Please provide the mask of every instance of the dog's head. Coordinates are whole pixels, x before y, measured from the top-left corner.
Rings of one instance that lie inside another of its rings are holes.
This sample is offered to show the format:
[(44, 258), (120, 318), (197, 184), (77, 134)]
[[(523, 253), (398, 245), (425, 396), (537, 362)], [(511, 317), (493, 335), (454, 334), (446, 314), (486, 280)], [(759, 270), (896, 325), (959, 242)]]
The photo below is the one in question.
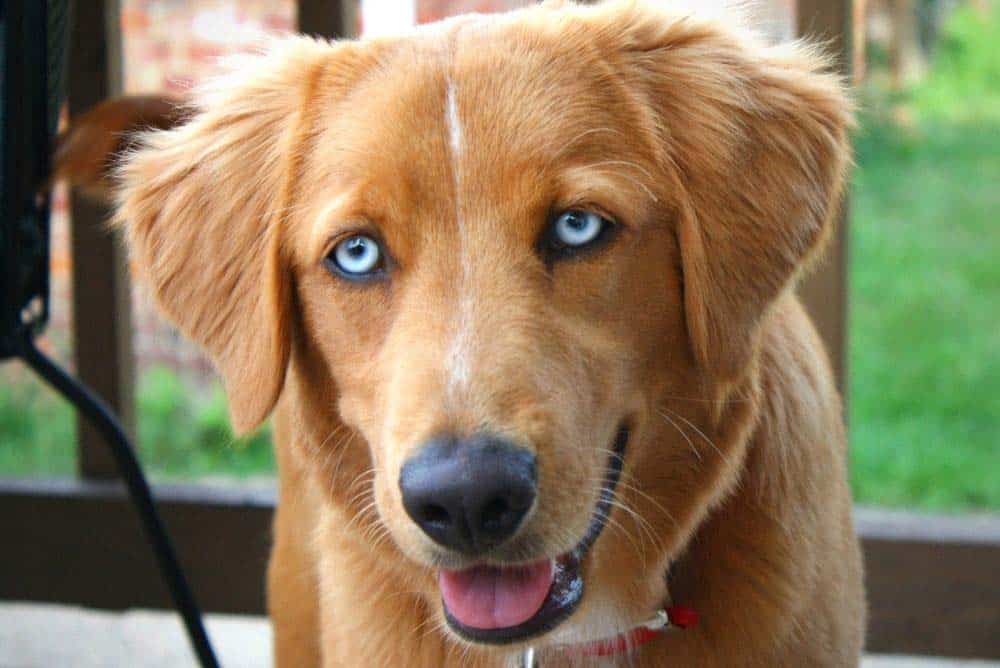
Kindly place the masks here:
[[(454, 633), (472, 643), (510, 642), (545, 635), (548, 643), (586, 638), (646, 616), (666, 598), (664, 571), (705, 513), (734, 483), (753, 416), (753, 367), (769, 312), (825, 238), (848, 157), (849, 108), (837, 79), (821, 72), (827, 63), (804, 47), (765, 48), (734, 28), (629, 2), (590, 7), (544, 5), (497, 18), (465, 17), (399, 37), (352, 44), (291, 39), (243, 65), (198, 98), (193, 119), (177, 129), (153, 134), (124, 162), (119, 212), (138, 266), (164, 311), (213, 357), (225, 382), (236, 427), (250, 430), (269, 414), (283, 391), (303, 437), (295, 444), (332, 500), (392, 537), (390, 551)], [(340, 420), (355, 438), (331, 437)]]

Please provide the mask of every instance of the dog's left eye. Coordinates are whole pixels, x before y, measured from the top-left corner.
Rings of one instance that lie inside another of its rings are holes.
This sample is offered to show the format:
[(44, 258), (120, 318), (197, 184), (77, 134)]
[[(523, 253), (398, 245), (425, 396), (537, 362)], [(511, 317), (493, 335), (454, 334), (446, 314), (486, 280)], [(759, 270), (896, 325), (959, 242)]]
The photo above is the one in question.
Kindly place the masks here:
[(558, 252), (572, 252), (592, 245), (604, 239), (613, 226), (612, 222), (596, 213), (576, 209), (560, 212), (552, 221), (548, 235), (548, 243), (550, 250)]
[(338, 243), (326, 258), (327, 264), (340, 275), (352, 279), (358, 279), (370, 277), (379, 272), (383, 266), (383, 253), (378, 242), (370, 236), (362, 234), (356, 234)]

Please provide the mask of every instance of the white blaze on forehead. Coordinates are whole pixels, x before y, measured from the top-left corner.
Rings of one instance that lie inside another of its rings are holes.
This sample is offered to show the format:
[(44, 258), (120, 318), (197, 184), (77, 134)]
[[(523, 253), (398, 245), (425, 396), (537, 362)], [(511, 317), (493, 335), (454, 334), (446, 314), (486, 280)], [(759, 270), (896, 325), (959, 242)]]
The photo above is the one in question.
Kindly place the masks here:
[(453, 399), (467, 387), (470, 375), (470, 363), (472, 340), (472, 297), (469, 293), (468, 282), (470, 271), (466, 238), (466, 232), (462, 215), (462, 203), (461, 196), (462, 178), (461, 167), (463, 148), (463, 131), (457, 105), (455, 84), (449, 80), (447, 84), (445, 119), (449, 137), (449, 144), (453, 178), (455, 205), (455, 219), (459, 240), (459, 257), (461, 265), (461, 278), (458, 284), (459, 293), (455, 321), (455, 327), (448, 356), (448, 389)]
[[(453, 82), (449, 81), (447, 88), (447, 106), (446, 117), (451, 149), (453, 166), (453, 173), (457, 185), (460, 175), (458, 171), (458, 165), (462, 151), (463, 135), (461, 123), (459, 118), (456, 97), (456, 88)], [(456, 188), (456, 196), (458, 195)]]

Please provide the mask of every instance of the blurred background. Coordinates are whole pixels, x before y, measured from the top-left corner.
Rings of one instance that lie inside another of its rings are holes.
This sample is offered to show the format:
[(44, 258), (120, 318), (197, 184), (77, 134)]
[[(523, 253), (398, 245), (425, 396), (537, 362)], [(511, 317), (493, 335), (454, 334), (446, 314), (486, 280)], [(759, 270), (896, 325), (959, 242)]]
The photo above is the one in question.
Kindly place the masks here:
[[(870, 0), (856, 3), (855, 83), (862, 110), (856, 137), (857, 161), (850, 201), (847, 383), (853, 487), (858, 504), (956, 511), (1000, 510), (1000, 119), (1000, 0)], [(269, 484), (274, 470), (267, 429), (237, 442), (230, 431), (224, 398), (208, 363), (156, 316), (141, 289), (133, 289), (132, 305), (138, 380), (135, 425), (143, 459), (155, 479)], [(296, 24), (292, 0), (124, 0), (121, 15), (126, 92), (182, 91), (214, 72), (219, 55), (252, 48), (264, 34), (290, 32)], [(0, 477), (72, 476), (77, 469), (73, 410), (15, 364), (0, 365)], [(71, 261), (65, 192), (57, 194), (53, 236), (53, 314), (44, 344), (64, 364), (73, 365)], [(358, 24), (369, 34), (469, 11), (498, 11), (526, 3), (515, 0), (370, 0), (362, 5)], [(758, 2), (758, 23), (771, 40), (787, 39), (793, 32), (792, 3), (786, 0)]]

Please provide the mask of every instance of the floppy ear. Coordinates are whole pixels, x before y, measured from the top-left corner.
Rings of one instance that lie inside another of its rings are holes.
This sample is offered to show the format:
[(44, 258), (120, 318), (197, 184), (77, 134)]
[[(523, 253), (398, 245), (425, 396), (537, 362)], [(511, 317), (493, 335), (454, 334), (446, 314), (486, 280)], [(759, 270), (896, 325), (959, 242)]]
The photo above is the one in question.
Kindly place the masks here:
[(141, 145), (121, 163), (116, 222), (125, 229), (133, 260), (163, 313), (209, 354), (223, 377), (235, 429), (241, 434), (257, 426), (270, 412), (282, 391), (289, 354), (291, 284), (282, 255), (282, 220), (288, 207), (296, 155), (304, 125), (303, 110), (326, 62), (338, 47), (302, 37), (276, 43), (267, 54), (251, 57), (197, 96), (190, 121), (180, 127), (139, 137)]
[(829, 73), (831, 63), (816, 50), (802, 43), (773, 47), (761, 46), (750, 36), (715, 22), (669, 16), (631, 4), (626, 19), (631, 26), (627, 50), (655, 114), (664, 152), (662, 158), (676, 190), (686, 318), (696, 360), (718, 380), (730, 382), (746, 371), (759, 338), (760, 326), (777, 297), (794, 286), (796, 278), (829, 237), (850, 159), (848, 131), (852, 124), (852, 107), (840, 78)]

